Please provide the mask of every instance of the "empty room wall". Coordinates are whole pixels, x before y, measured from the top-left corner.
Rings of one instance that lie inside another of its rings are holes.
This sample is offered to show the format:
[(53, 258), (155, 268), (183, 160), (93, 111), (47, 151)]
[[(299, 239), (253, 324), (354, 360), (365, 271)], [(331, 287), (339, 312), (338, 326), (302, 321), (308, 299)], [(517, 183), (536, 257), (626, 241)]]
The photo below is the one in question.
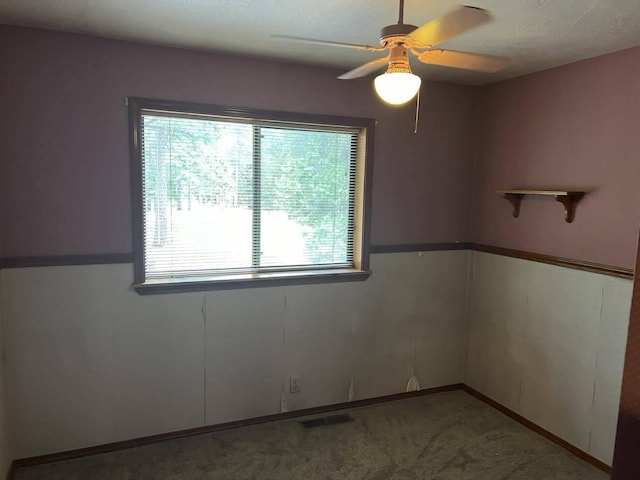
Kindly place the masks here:
[[(631, 49), (482, 88), (478, 105), (478, 145), (474, 175), (471, 240), (479, 244), (562, 257), (629, 269), (633, 268), (640, 216), (639, 164), (640, 138), (635, 131), (640, 120), (640, 49)], [(494, 253), (474, 252), (468, 331), (467, 384), (611, 465), (632, 286), (632, 280), (560, 267)], [(565, 223), (562, 206), (551, 198), (524, 198), (519, 219), (512, 218), (510, 204), (495, 193), (494, 189), (519, 187), (588, 190), (586, 197), (579, 203), (574, 223)]]
[[(7, 341), (7, 367), (15, 442), (15, 458), (20, 458), (267, 414), (405, 391), (413, 371), (423, 388), (460, 382), (464, 367), (464, 306), (468, 251), (373, 254), (371, 279), (364, 282), (141, 297), (132, 291), (132, 264), (20, 267), (21, 257), (33, 257), (31, 263), (55, 263), (59, 256), (131, 254), (127, 95), (261, 108), (377, 118), (374, 164), (372, 243), (379, 246), (465, 241), (467, 236), (471, 148), (474, 88), (425, 82), (419, 132), (413, 135), (413, 106), (396, 109), (385, 108), (374, 95), (370, 79), (348, 82), (336, 80), (337, 70), (136, 44), (32, 29), (0, 27), (0, 61), (5, 67), (0, 83), (3, 106), (0, 129), (6, 137), (0, 146), (0, 224), (3, 234), (3, 256), (18, 267), (1, 270)], [(288, 376), (300, 375), (302, 393), (287, 393)]]
[[(636, 139), (632, 132), (638, 109), (636, 49), (478, 89), (424, 82), (418, 135), (413, 135), (413, 107), (390, 109), (375, 99), (370, 79), (342, 83), (336, 70), (151, 46), (32, 29), (0, 27), (0, 60), (6, 68), (0, 78), (3, 114), (0, 118), (0, 257), (20, 266), (22, 256), (43, 264), (70, 255), (131, 254), (128, 135), (125, 96), (138, 96), (261, 108), (377, 118), (373, 195), (372, 244), (391, 247), (372, 256), (373, 277), (362, 283), (269, 288), (142, 297), (131, 291), (132, 263), (8, 268), (0, 271), (0, 311), (5, 323), (6, 367), (15, 448), (9, 458), (25, 457), (278, 412), (404, 391), (413, 371), (423, 388), (467, 380), (468, 384), (606, 462), (610, 462), (632, 281), (488, 253), (464, 251), (397, 252), (399, 246), (466, 241), (631, 268), (638, 225)], [(511, 218), (509, 205), (492, 190), (510, 186), (579, 187), (591, 190), (579, 206), (574, 224), (564, 224), (561, 205), (553, 201), (524, 200), (520, 219)], [(287, 394), (286, 383), (290, 374), (302, 377), (302, 393)], [(470, 261), (472, 283), (466, 289)]]

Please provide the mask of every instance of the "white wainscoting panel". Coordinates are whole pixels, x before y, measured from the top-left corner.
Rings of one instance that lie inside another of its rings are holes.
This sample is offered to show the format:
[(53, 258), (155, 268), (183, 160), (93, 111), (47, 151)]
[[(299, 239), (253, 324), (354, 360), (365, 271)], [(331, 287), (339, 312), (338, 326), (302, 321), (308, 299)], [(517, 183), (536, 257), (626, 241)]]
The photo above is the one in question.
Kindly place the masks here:
[[(353, 400), (402, 392), (414, 372), (422, 389), (462, 381), (464, 365), (465, 294), (469, 253), (463, 250), (441, 252), (382, 254), (372, 255), (372, 277), (365, 282), (142, 296), (131, 290), (132, 268), (131, 264), (6, 269), (1, 272), (9, 394), (17, 459), (206, 425), (297, 409), (347, 401), (351, 385)], [(293, 375), (300, 376), (301, 393), (289, 393), (288, 378)]]
[(466, 382), (472, 387), (608, 464), (612, 458), (632, 287), (632, 281), (583, 271), (474, 251), (468, 319)]
[(12, 430), (9, 423), (10, 417), (7, 402), (7, 387), (5, 361), (5, 343), (4, 312), (3, 305), (4, 301), (2, 279), (2, 272), (0, 269), (0, 478), (6, 478), (11, 463), (14, 457)]

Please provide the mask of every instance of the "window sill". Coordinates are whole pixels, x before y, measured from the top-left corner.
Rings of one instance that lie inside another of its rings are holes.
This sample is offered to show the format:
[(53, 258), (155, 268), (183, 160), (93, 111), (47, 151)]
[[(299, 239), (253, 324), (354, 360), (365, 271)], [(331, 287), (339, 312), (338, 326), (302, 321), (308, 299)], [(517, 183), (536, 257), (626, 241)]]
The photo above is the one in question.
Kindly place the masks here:
[(142, 283), (134, 283), (133, 288), (141, 295), (219, 290), (292, 285), (298, 285), (360, 281), (364, 281), (371, 275), (370, 271), (354, 269), (338, 269), (334, 270), (316, 270), (288, 272), (244, 274), (206, 277), (183, 278), (152, 280), (148, 280)]

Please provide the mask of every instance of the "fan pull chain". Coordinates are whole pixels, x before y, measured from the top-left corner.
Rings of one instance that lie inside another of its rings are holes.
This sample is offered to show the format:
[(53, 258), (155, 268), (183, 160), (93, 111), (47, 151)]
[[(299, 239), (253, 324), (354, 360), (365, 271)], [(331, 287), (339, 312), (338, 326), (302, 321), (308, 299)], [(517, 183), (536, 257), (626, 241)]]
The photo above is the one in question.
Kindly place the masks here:
[(418, 89), (416, 100), (416, 106), (415, 121), (414, 134), (417, 134), (419, 118), (420, 95), (420, 89)]

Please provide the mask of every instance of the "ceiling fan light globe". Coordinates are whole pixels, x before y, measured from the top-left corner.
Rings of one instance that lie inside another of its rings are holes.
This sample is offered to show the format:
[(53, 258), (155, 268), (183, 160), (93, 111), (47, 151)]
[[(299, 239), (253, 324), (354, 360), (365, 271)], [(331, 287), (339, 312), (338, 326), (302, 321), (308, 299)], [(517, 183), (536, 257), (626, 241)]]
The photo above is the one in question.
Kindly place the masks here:
[(388, 72), (376, 77), (374, 81), (374, 88), (379, 97), (385, 102), (392, 105), (401, 105), (407, 103), (416, 96), (421, 84), (421, 78), (414, 74), (407, 72)]

